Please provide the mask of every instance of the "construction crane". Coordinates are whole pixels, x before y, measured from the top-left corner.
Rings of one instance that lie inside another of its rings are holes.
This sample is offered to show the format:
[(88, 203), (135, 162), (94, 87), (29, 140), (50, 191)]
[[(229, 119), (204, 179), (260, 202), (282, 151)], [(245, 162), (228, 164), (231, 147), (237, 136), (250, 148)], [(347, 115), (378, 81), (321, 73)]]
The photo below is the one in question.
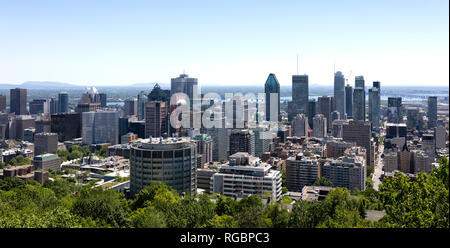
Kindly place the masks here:
[(346, 85), (348, 84), (348, 80), (350, 77), (352, 73), (352, 70), (350, 70), (350, 72), (346, 78), (345, 77)]

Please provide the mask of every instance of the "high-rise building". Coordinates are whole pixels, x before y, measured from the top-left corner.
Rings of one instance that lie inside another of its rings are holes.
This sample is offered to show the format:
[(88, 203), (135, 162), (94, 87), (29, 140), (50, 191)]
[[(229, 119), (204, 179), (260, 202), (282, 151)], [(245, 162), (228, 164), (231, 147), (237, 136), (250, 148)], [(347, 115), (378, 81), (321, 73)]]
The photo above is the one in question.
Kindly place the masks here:
[(437, 119), (437, 97), (435, 96), (429, 96), (428, 99), (428, 107), (427, 111), (428, 123), (428, 128), (432, 128), (436, 127)]
[(402, 137), (406, 138), (407, 134), (407, 128), (406, 124), (402, 123), (398, 124), (394, 123), (387, 123), (386, 126), (386, 138), (389, 139), (395, 138), (398, 137)]
[(292, 121), (292, 136), (302, 137), (303, 136), (308, 136), (308, 117), (304, 114), (299, 114), (295, 116)]
[(40, 155), (43, 153), (53, 153), (57, 150), (58, 142), (58, 134), (54, 133), (36, 133), (34, 136), (35, 151), (34, 154), (36, 155)]
[(352, 87), (349, 85), (348, 84), (345, 88), (346, 104), (346, 110), (347, 118), (351, 119), (352, 117), (352, 111), (353, 101), (353, 87)]
[(353, 111), (352, 116), (353, 120), (359, 120), (364, 121), (365, 119), (365, 103), (364, 99), (365, 95), (364, 89), (360, 87), (355, 87), (353, 93), (353, 104), (352, 109)]
[(363, 115), (364, 117), (366, 113), (365, 109), (366, 105), (365, 88), (365, 81), (363, 76), (355, 76), (355, 88), (362, 88), (363, 90), (363, 95), (362, 100), (363, 98), (363, 105), (362, 103), (363, 109)]
[(137, 99), (133, 98), (128, 98), (130, 99), (125, 100), (124, 105), (124, 116), (137, 116), (138, 110), (138, 104)]
[(6, 96), (4, 95), (0, 95), (0, 112), (5, 113), (6, 113), (6, 105), (7, 107), (6, 100)]
[(81, 113), (63, 113), (51, 115), (51, 133), (58, 133), (58, 140), (61, 142), (68, 141), (77, 138), (81, 137)]
[(130, 158), (130, 190), (132, 195), (136, 194), (142, 189), (153, 181), (163, 182), (174, 189), (179, 193), (184, 192), (188, 194), (194, 194), (196, 191), (196, 178), (197, 156), (196, 146), (195, 142), (190, 140), (190, 138), (183, 137), (181, 138), (169, 138), (165, 139), (157, 138), (153, 138), (139, 144), (131, 147)]
[(301, 191), (304, 186), (313, 184), (320, 176), (320, 166), (318, 161), (318, 157), (314, 155), (300, 153), (295, 156), (289, 157), (286, 161), (286, 186), (289, 191), (301, 192)]
[(313, 128), (313, 118), (316, 114), (316, 100), (314, 99), (309, 99), (308, 106), (308, 124), (311, 129)]
[(291, 121), (296, 114), (308, 114), (308, 95), (309, 97), (308, 75), (293, 75), (292, 78), (292, 106), (289, 120)]
[(101, 108), (105, 108), (107, 105), (107, 94), (105, 93), (99, 93), (100, 106)]
[(16, 88), (14, 89), (10, 89), (10, 113), (15, 113), (15, 115), (26, 115), (27, 113), (27, 89)]
[[(182, 93), (186, 94), (189, 99), (190, 104), (190, 108), (192, 111), (193, 107), (194, 93), (194, 88), (198, 86), (198, 79), (196, 78), (189, 78), (187, 74), (181, 74), (179, 77), (171, 79), (171, 89), (170, 96), (174, 95), (176, 93)], [(181, 99), (180, 97), (178, 100)]]
[(60, 107), (59, 100), (57, 98), (53, 97), (51, 97), (50, 102), (50, 114), (56, 114), (60, 112)]
[[(333, 104), (334, 100), (333, 97), (323, 96), (322, 97), (318, 97), (318, 100), (316, 106), (316, 114), (321, 114), (326, 118), (327, 122), (327, 130), (331, 128), (331, 123), (332, 125), (331, 118), (331, 113), (333, 110)], [(314, 129), (314, 125), (313, 123), (313, 127)]]
[(129, 117), (119, 117), (119, 138), (121, 138), (121, 137), (129, 132)]
[(339, 111), (335, 110), (331, 112), (331, 116), (330, 116), (332, 124), (335, 120), (340, 120), (344, 118), (341, 118), (341, 113)]
[(423, 117), (420, 113), (420, 112), (419, 108), (407, 108), (407, 120), (406, 124), (408, 128), (412, 129), (421, 130), (423, 125)]
[(202, 155), (202, 165), (213, 161), (213, 141), (210, 135), (205, 134), (201, 134), (196, 136), (192, 139), (197, 143), (197, 153)]
[(341, 117), (344, 117), (346, 112), (346, 107), (345, 86), (345, 79), (343, 73), (339, 71), (335, 73), (334, 82), (334, 110), (338, 111), (339, 112)]
[(32, 164), (34, 165), (35, 169), (44, 170), (52, 169), (54, 171), (60, 170), (61, 164), (61, 158), (59, 158), (57, 154), (52, 154), (48, 153), (48, 154), (39, 155), (35, 155), (33, 159)]
[(34, 128), (35, 128), (35, 118), (29, 115), (21, 115), (17, 116), (16, 114), (15, 123), (15, 139), (18, 139), (23, 140), (24, 138), (24, 130), (31, 127)]
[(247, 153), (237, 153), (230, 156), (230, 164), (221, 166), (218, 173), (213, 174), (210, 187), (210, 192), (223, 194), (224, 196), (237, 199), (247, 197), (251, 195), (255, 195), (263, 198), (266, 192), (270, 193), (270, 198), (276, 201), (281, 200), (281, 174), (278, 170), (273, 170), (269, 164), (261, 162), (260, 159), (252, 156)]
[(89, 145), (103, 143), (109, 143), (112, 145), (118, 144), (118, 127), (119, 113), (116, 111), (98, 111), (96, 112), (84, 112), (82, 115), (82, 131), (83, 143)]
[(145, 124), (146, 126), (145, 120), (135, 121), (137, 120), (133, 120), (129, 121), (129, 132), (131, 132), (137, 134), (139, 138), (145, 138), (145, 129), (146, 131)]
[(373, 86), (369, 91), (369, 107), (368, 114), (369, 120), (374, 128), (377, 129), (379, 128), (380, 124), (381, 101), (380, 94), (381, 96), (380, 87), (380, 82), (376, 81), (374, 83), (373, 81)]
[(366, 150), (366, 159), (367, 165), (373, 166), (374, 161), (372, 149), (371, 138), (371, 126), (369, 122), (357, 121), (351, 121), (348, 123), (343, 125), (343, 140), (349, 142), (354, 142), (358, 146), (364, 147)]
[(234, 154), (240, 152), (244, 152), (248, 153), (253, 156), (254, 156), (254, 150), (255, 144), (254, 135), (253, 131), (246, 129), (235, 129), (237, 130), (232, 130), (230, 137), (229, 148), (230, 154)]
[(400, 97), (388, 97), (388, 122), (393, 123), (401, 123), (403, 119), (402, 108), (402, 98)]
[(48, 114), (50, 111), (50, 103), (48, 99), (35, 99), (29, 103), (29, 110), (30, 114)]
[(146, 104), (148, 100), (147, 94), (143, 91), (142, 91), (138, 94), (137, 99), (137, 112), (138, 120), (144, 120), (145, 118), (145, 112)]
[(168, 136), (168, 105), (166, 102), (156, 101), (150, 101), (146, 103), (145, 124), (145, 138), (151, 137)]
[[(277, 120), (271, 120), (274, 121), (281, 121), (280, 106), (280, 85), (275, 75), (276, 74), (270, 73), (266, 81), (265, 86), (265, 90), (266, 116), (266, 120), (269, 121), (270, 119), (271, 112), (271, 108), (277, 109)], [(271, 99), (271, 93), (275, 93), (276, 95), (276, 102), (272, 102)]]
[(314, 127), (313, 132), (313, 136), (319, 138), (323, 138), (327, 136), (327, 119), (321, 114), (317, 114), (313, 119), (313, 125)]
[(68, 104), (69, 102), (69, 97), (67, 92), (63, 91), (58, 94), (58, 101), (59, 105), (58, 112), (65, 113), (69, 112)]
[(357, 156), (351, 157), (344, 156), (338, 159), (333, 159), (329, 160), (323, 165), (322, 170), (322, 177), (326, 178), (332, 182), (334, 186), (339, 187), (343, 187), (352, 190), (357, 189), (361, 190), (365, 190), (366, 174), (366, 165), (364, 160)]
[(37, 116), (35, 120), (35, 125), (36, 133), (51, 132), (51, 119), (49, 115), (44, 115), (46, 116)]
[(445, 148), (446, 146), (447, 135), (446, 130), (443, 126), (438, 125), (438, 126), (434, 128), (435, 144), (436, 149)]
[(94, 87), (91, 88), (89, 86), (84, 93), (83, 93), (75, 111), (81, 113), (86, 112), (90, 112), (95, 111), (101, 108), (101, 103), (100, 96), (97, 89)]

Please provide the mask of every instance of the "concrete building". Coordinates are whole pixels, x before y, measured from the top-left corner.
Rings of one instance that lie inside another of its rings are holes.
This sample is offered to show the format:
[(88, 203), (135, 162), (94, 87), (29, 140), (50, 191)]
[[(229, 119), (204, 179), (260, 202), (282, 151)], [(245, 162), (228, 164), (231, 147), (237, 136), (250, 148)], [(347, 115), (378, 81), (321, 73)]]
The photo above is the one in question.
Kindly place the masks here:
[(327, 136), (327, 119), (321, 114), (317, 114), (313, 119), (313, 124), (314, 127), (313, 132), (313, 136), (318, 138), (322, 138)]
[(334, 120), (332, 124), (331, 133), (333, 137), (338, 138), (342, 138), (343, 136), (343, 125), (348, 123), (348, 120)]
[(146, 110), (145, 127), (145, 138), (152, 137), (167, 136), (169, 132), (168, 129), (169, 122), (168, 117), (168, 105), (166, 102), (156, 101), (150, 101), (146, 103), (145, 112)]
[(396, 151), (392, 151), (392, 150), (384, 153), (384, 156), (383, 161), (384, 165), (383, 170), (386, 172), (392, 172), (399, 169), (398, 166), (398, 155)]
[(230, 161), (229, 165), (223, 165), (219, 168), (219, 172), (213, 175), (210, 188), (210, 192), (215, 193), (219, 193), (225, 196), (237, 199), (254, 195), (263, 197), (266, 192), (270, 193), (271, 197), (275, 202), (281, 199), (281, 173), (276, 170), (272, 170), (269, 164), (261, 162), (259, 158), (251, 156), (247, 153), (237, 153), (230, 156)]
[(165, 139), (157, 138), (147, 139), (141, 143), (131, 147), (130, 158), (130, 186), (131, 194), (135, 195), (143, 188), (148, 185), (153, 181), (160, 181), (175, 189), (179, 193), (186, 192), (184, 193), (194, 194), (197, 188), (196, 179), (196, 163), (197, 158), (196, 143), (189, 138), (184, 137), (182, 138), (169, 138)]
[(292, 78), (292, 106), (289, 119), (290, 121), (298, 114), (308, 114), (308, 104), (309, 88), (308, 75), (293, 75)]
[(417, 174), (419, 172), (424, 172), (429, 173), (433, 167), (432, 164), (434, 161), (434, 156), (430, 156), (426, 151), (420, 150), (412, 150), (411, 152), (413, 172)]
[(136, 134), (132, 133), (128, 133), (126, 134), (121, 136), (121, 144), (125, 144), (129, 143), (138, 139), (138, 136)]
[(341, 139), (331, 139), (324, 141), (326, 145), (326, 157), (329, 158), (336, 158), (336, 159), (344, 155), (345, 150), (352, 147), (356, 145), (354, 142), (346, 142)]
[(240, 130), (236, 129), (231, 131), (229, 146), (230, 155), (240, 152), (244, 152), (248, 153), (253, 156), (254, 156), (255, 152), (254, 153), (255, 143), (255, 136), (252, 130), (244, 129)]
[(292, 136), (302, 137), (303, 136), (308, 136), (308, 117), (304, 114), (299, 114), (295, 116), (292, 121)]
[(36, 129), (32, 127), (24, 129), (24, 136), (23, 140), (29, 142), (33, 143), (34, 141), (34, 136), (36, 132)]
[(32, 163), (36, 169), (46, 170), (51, 169), (54, 171), (62, 169), (61, 168), (61, 158), (57, 157), (59, 155), (47, 153), (49, 154), (38, 155), (33, 158)]
[(338, 159), (333, 159), (329, 160), (323, 165), (322, 170), (322, 176), (326, 178), (332, 182), (334, 186), (339, 187), (344, 187), (350, 190), (354, 190), (355, 188), (361, 190), (365, 190), (366, 174), (366, 170), (365, 161), (358, 156), (350, 157), (345, 156)]
[(15, 115), (25, 115), (28, 113), (27, 108), (27, 89), (16, 88), (14, 89), (10, 89), (10, 113), (15, 113)]
[(124, 115), (125, 117), (130, 116), (137, 116), (138, 110), (137, 105), (138, 107), (138, 104), (137, 99), (133, 98), (131, 98), (126, 100), (125, 99), (124, 106)]
[(423, 117), (420, 113), (420, 112), (419, 108), (408, 108), (407, 111), (407, 121), (406, 123), (407, 127), (411, 129), (422, 130), (423, 122)]
[[(323, 96), (322, 97), (318, 97), (318, 100), (316, 106), (316, 112), (317, 114), (321, 114), (326, 118), (327, 122), (327, 133), (331, 128), (332, 123), (331, 118), (331, 113), (333, 110), (333, 104), (334, 100), (333, 97)], [(313, 125), (313, 130), (314, 128), (314, 123)]]
[(367, 165), (374, 166), (374, 157), (371, 140), (371, 126), (369, 122), (355, 121), (351, 121), (348, 123), (343, 125), (343, 140), (349, 142), (355, 142), (357, 146), (365, 147), (366, 151), (366, 159)]
[(83, 143), (89, 145), (103, 143), (109, 143), (112, 145), (118, 144), (118, 125), (119, 113), (116, 111), (98, 111), (96, 112), (84, 112), (82, 116), (82, 131)]
[(346, 111), (346, 107), (345, 86), (345, 79), (343, 73), (339, 71), (335, 73), (334, 80), (334, 109), (339, 112), (341, 117), (345, 116)]
[(31, 128), (35, 128), (35, 118), (29, 115), (16, 115), (15, 122), (15, 139), (18, 139), (23, 140), (24, 136), (24, 130), (31, 127)]
[(295, 156), (289, 157), (286, 161), (286, 186), (289, 191), (301, 192), (304, 186), (313, 184), (320, 176), (321, 173), (317, 155), (313, 155), (309, 153), (300, 153)]
[(201, 168), (206, 163), (212, 162), (213, 160), (213, 148), (214, 144), (212, 139), (210, 135), (205, 134), (201, 134), (196, 136), (192, 139), (197, 143), (197, 153), (202, 155)]
[(434, 133), (435, 145), (436, 149), (445, 148), (446, 146), (447, 137), (447, 133), (446, 129), (442, 126), (438, 126), (434, 128)]
[(35, 155), (40, 155), (43, 153), (53, 153), (57, 150), (58, 142), (58, 134), (56, 133), (38, 133), (34, 135), (35, 153)]
[(205, 190), (205, 193), (211, 193), (210, 190), (210, 186), (212, 182), (213, 175), (218, 172), (216, 169), (202, 168), (197, 168), (197, 188)]
[(50, 100), (50, 114), (58, 114), (60, 111), (60, 107), (59, 100), (57, 98), (53, 97), (51, 97)]
[(29, 103), (29, 109), (30, 114), (34, 115), (41, 114), (48, 114), (50, 111), (50, 103), (48, 99), (35, 99)]

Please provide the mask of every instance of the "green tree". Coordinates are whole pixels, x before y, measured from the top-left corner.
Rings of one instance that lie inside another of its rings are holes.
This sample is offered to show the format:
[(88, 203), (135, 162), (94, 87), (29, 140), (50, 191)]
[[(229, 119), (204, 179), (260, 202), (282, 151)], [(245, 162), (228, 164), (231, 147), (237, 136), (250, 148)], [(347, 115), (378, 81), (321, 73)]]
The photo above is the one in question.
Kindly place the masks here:
[(323, 177), (321, 177), (317, 179), (316, 180), (312, 185), (313, 186), (327, 186), (332, 187), (334, 186), (332, 182), (325, 177), (321, 176)]
[(250, 228), (265, 227), (265, 223), (263, 215), (265, 211), (264, 205), (259, 197), (253, 195), (243, 199), (239, 201), (237, 205), (236, 210), (234, 217), (235, 217), (240, 227), (245, 228)]
[(151, 206), (144, 208), (140, 208), (135, 211), (131, 214), (130, 219), (132, 227), (141, 228), (162, 228), (167, 227), (167, 225), (165, 219), (164, 213), (156, 209), (152, 206)]
[(222, 215), (220, 216), (216, 214), (214, 218), (209, 220), (207, 226), (207, 227), (216, 228), (237, 228), (238, 226), (238, 224), (234, 217), (229, 215)]

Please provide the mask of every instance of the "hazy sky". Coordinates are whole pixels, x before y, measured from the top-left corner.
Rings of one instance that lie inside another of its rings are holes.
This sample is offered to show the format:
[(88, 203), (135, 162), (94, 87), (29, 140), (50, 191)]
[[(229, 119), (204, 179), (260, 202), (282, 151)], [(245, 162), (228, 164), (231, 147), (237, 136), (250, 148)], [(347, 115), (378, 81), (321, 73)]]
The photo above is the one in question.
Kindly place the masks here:
[(281, 85), (291, 85), (291, 74), (296, 74), (297, 52), (299, 56), (300, 74), (307, 73), (311, 84), (331, 85), (333, 81), (333, 66), (342, 71), (352, 86), (356, 75), (364, 75), (368, 86), (375, 80), (381, 81), (382, 85), (447, 85), (449, 81), (449, 4), (447, 0), (417, 1), (272, 1), (233, 1), (169, 1), (121, 1), (107, 0), (41, 1), (0, 0), (0, 83), (21, 83), (25, 81), (56, 81), (76, 84), (119, 85), (147, 82), (169, 83), (171, 78), (177, 76), (184, 71), (204, 85), (220, 84), (225, 85), (264, 84), (269, 73), (275, 73)]

